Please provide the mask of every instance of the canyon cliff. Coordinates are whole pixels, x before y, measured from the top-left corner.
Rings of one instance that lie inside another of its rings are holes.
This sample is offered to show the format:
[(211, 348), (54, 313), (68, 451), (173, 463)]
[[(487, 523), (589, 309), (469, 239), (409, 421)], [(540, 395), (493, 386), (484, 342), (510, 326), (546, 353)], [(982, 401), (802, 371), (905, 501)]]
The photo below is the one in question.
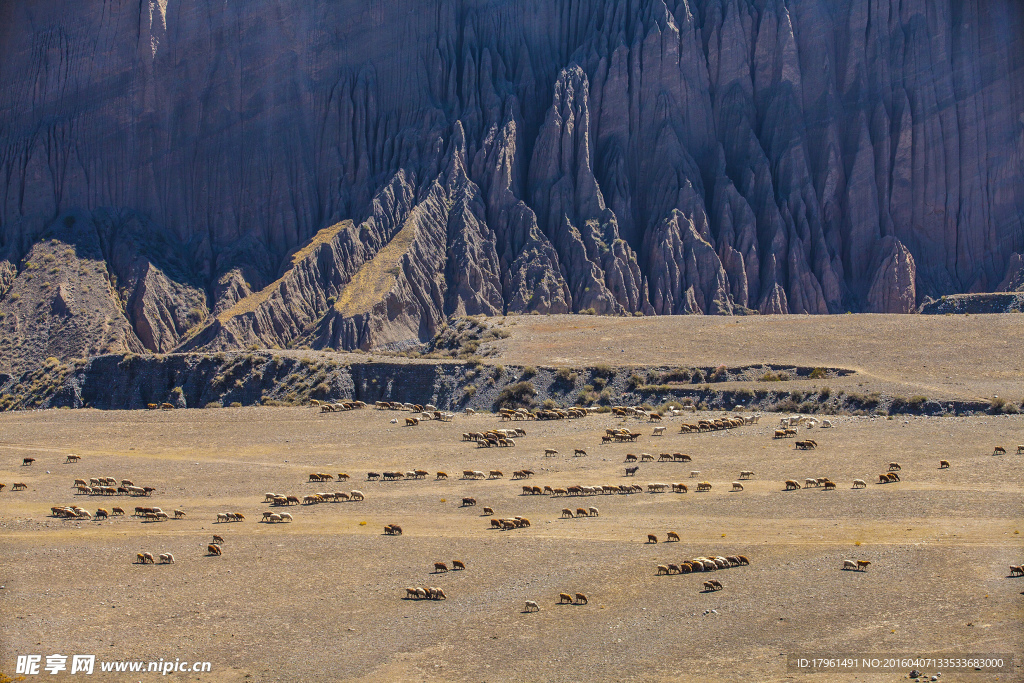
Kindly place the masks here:
[(1024, 5), (1016, 0), (396, 0), (106, 1), (31, 0), (0, 5), (0, 368), (16, 370), (48, 356), (73, 357), (112, 351), (156, 352), (262, 347), (405, 348), (429, 339), (450, 315), (519, 313), (676, 314), (908, 312), (941, 295), (1024, 289)]

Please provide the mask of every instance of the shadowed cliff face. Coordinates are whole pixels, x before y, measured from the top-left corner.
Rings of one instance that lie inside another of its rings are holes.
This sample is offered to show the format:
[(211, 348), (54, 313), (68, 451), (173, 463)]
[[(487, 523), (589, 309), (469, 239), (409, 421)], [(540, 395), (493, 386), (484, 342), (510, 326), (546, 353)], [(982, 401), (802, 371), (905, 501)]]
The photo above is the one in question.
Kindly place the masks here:
[[(765, 313), (910, 312), (927, 296), (1019, 288), (1024, 239), (1024, 6), (1015, 0), (948, 2), (929, 0), (343, 0), (338, 2), (165, 0), (111, 3), (45, 1), (0, 5), (0, 310), (10, 331), (24, 329), (32, 286), (17, 285), (38, 243), (72, 213), (80, 226), (55, 235), (91, 253), (117, 279), (111, 300), (125, 325), (102, 306), (91, 306), (116, 333), (105, 345), (165, 350), (304, 343), (351, 348), (407, 345), (430, 337), (447, 315), (536, 311), (663, 314), (757, 312)], [(46, 326), (34, 311), (32, 348), (45, 346)], [(75, 307), (50, 306), (65, 319)]]

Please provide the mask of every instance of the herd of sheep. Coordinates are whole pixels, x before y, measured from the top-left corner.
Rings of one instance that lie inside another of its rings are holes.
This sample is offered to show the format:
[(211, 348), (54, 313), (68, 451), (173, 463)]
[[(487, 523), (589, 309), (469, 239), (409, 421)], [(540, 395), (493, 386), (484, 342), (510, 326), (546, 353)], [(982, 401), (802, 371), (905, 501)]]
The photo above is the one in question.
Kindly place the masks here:
[[(588, 496), (643, 493), (644, 488), (636, 484), (603, 484), (599, 485), (522, 486), (522, 496)], [(136, 485), (131, 480), (101, 477), (75, 480), (72, 486), (79, 495), (130, 496), (151, 496), (156, 488)], [(717, 571), (751, 564), (748, 558), (742, 555), (697, 558), (657, 565), (656, 574), (667, 575)], [(263, 502), (275, 507), (365, 500), (360, 490), (311, 493), (301, 497), (267, 492)], [(462, 433), (462, 440), (485, 446), (515, 446), (515, 439), (527, 436), (522, 427)], [(575, 408), (566, 410), (502, 410), (498, 416), (503, 420), (579, 419), (593, 411)], [(680, 433), (699, 433), (756, 424), (759, 416), (722, 418), (681, 425)], [(122, 507), (100, 508), (94, 514), (76, 505), (51, 507), (52, 517), (79, 520), (125, 515)], [(776, 439), (796, 437), (800, 426), (829, 428), (834, 425), (829, 421), (803, 416), (783, 419), (772, 435)], [(367, 472), (367, 481), (398, 481), (425, 480), (431, 473), (424, 469)], [(429, 418), (451, 421), (451, 414), (441, 413), (433, 406), (379, 401), (376, 405), (377, 410), (410, 410)], [(626, 454), (625, 463), (688, 463), (694, 459), (688, 454), (663, 452), (657, 458), (651, 453)], [(834, 490), (837, 484), (828, 477), (805, 477), (802, 484), (796, 479), (785, 480), (786, 491), (814, 488)], [(447, 600), (444, 590), (436, 587), (406, 587), (406, 600)], [(490, 529), (506, 530), (531, 528), (531, 521), (523, 516), (490, 518)], [(596, 506), (561, 508), (561, 519), (597, 518), (601, 514)], [(172, 553), (138, 552), (135, 562), (144, 564), (175, 564)], [(502, 480), (505, 474), (500, 470), (466, 470), (462, 470), (462, 480)], [(136, 507), (133, 515), (147, 521), (164, 521), (171, 517), (158, 507)], [(652, 482), (646, 486), (649, 493), (688, 493), (687, 484)], [(624, 428), (607, 429), (601, 441), (635, 441), (641, 434)], [(901, 465), (893, 461), (878, 478), (879, 485), (900, 482)], [(348, 401), (319, 405), (324, 412), (348, 411), (366, 407), (361, 401)], [(622, 406), (614, 408), (617, 415), (645, 418), (660, 423), (661, 415)], [(290, 512), (264, 511), (259, 522), (271, 524), (293, 522)], [(589, 601), (584, 593), (560, 593), (558, 603), (584, 605)], [(744, 492), (743, 482), (754, 478), (754, 470), (742, 470), (731, 484), (731, 492)], [(233, 511), (217, 513), (215, 523), (245, 522), (245, 514)], [(842, 570), (865, 571), (871, 560), (843, 560)], [(223, 538), (215, 535), (207, 547), (207, 555), (222, 555)], [(320, 483), (335, 480), (335, 474), (315, 472), (308, 474), (308, 482)], [(819, 446), (814, 439), (795, 440), (795, 449), (812, 450)], [(402, 526), (390, 523), (384, 527), (384, 535), (402, 536)], [(535, 473), (527, 468), (513, 471), (512, 480), (528, 479)], [(703, 583), (704, 591), (718, 591), (725, 586), (713, 578)], [(696, 491), (711, 491), (711, 481), (696, 482)], [(434, 573), (448, 573), (449, 567), (443, 562), (435, 562)], [(853, 489), (867, 489), (867, 479), (853, 479)], [(467, 568), (461, 560), (453, 560), (451, 569), (458, 572)], [(1024, 575), (1024, 565), (1010, 567), (1011, 576)], [(526, 601), (526, 612), (539, 611), (538, 602)], [(433, 481), (448, 481), (448, 473), (438, 470)], [(462, 507), (476, 506), (476, 498), (463, 497)], [(667, 542), (681, 541), (678, 532), (667, 533)], [(639, 466), (626, 467), (625, 476), (636, 476)], [(78, 463), (81, 457), (68, 454), (65, 464)], [(588, 456), (585, 448), (575, 448), (574, 457)], [(175, 520), (186, 518), (184, 510), (173, 510)], [(12, 484), (12, 491), (25, 490), (27, 486), (20, 482)], [(657, 534), (648, 534), (647, 544), (658, 544)], [(348, 473), (337, 473), (337, 482), (350, 480)], [(22, 466), (31, 467), (36, 458), (23, 458)], [(663, 436), (665, 427), (655, 427), (652, 436)], [(556, 456), (558, 452), (550, 448), (543, 450), (546, 457)], [(939, 469), (950, 469), (949, 461), (941, 459)], [(1006, 454), (1005, 448), (997, 446), (992, 455)], [(494, 515), (493, 508), (484, 507), (484, 516)], [(1019, 445), (1016, 454), (1024, 454), (1024, 445)], [(689, 477), (696, 478), (701, 472), (692, 470)], [(420, 416), (407, 419), (407, 424), (413, 424)]]

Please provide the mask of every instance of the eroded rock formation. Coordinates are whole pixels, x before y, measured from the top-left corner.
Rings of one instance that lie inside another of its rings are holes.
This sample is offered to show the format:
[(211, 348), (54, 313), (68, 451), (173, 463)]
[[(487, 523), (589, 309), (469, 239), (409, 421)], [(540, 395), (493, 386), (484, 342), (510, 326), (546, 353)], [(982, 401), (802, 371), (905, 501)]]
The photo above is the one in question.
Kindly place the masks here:
[[(340, 2), (167, 0), (113, 5), (87, 0), (77, 3), (5, 3), (0, 9), (0, 304), (10, 366), (50, 353), (309, 345), (351, 348), (401, 347), (427, 339), (450, 314), (583, 311), (611, 314), (912, 312), (928, 296), (1022, 288), (1024, 242), (1024, 7), (1017, 1), (829, 0), (344, 0)], [(62, 273), (41, 281), (30, 267), (46, 252)], [(70, 345), (53, 339), (77, 327), (102, 330)], [(82, 309), (83, 287), (107, 297)]]

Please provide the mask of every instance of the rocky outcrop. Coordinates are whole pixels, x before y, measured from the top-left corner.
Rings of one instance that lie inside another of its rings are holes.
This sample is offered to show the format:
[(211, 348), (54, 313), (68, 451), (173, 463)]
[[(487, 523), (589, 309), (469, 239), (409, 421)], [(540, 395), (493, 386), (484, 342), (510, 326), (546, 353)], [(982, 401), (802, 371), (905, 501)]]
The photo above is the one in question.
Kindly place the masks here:
[[(608, 314), (910, 312), (927, 297), (1020, 288), (1024, 245), (1024, 6), (1012, 0), (955, 3), (926, 0), (485, 0), (251, 1), (243, 7), (206, 0), (113, 5), (86, 0), (66, 6), (7, 3), (0, 12), (0, 299), (32, 288), (24, 265), (54, 222), (75, 214), (96, 228), (100, 262), (110, 274), (118, 344), (150, 350), (308, 344), (349, 348), (401, 347), (425, 341), (449, 314), (590, 311)], [(52, 288), (54, 314), (77, 319), (79, 290)], [(25, 332), (23, 315), (17, 333), (41, 349), (51, 332)]]

